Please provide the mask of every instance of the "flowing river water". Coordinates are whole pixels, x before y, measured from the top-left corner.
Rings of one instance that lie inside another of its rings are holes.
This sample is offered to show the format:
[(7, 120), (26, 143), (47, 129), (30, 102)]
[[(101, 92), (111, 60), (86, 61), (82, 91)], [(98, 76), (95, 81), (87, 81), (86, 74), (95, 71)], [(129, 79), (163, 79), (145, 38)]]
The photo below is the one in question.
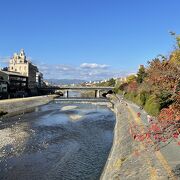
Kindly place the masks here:
[(38, 107), (34, 111), (9, 118), (0, 120), (0, 179), (12, 180), (33, 180), (46, 179), (50, 180), (52, 179), (79, 180), (83, 179), (86, 180), (90, 179), (91, 180), (99, 179), (106, 162), (109, 153), (112, 145), (113, 137), (113, 132), (115, 121), (115, 117), (112, 111), (105, 106), (86, 104), (74, 104), (72, 105), (53, 102), (50, 104)]

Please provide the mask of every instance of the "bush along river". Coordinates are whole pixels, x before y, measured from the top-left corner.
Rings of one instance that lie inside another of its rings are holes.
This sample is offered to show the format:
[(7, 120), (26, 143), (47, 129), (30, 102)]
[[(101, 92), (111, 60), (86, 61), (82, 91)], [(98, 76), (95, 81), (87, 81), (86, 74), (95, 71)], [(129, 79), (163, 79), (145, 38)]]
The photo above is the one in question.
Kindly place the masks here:
[(105, 106), (89, 104), (63, 104), (55, 102), (50, 103), (50, 104), (38, 107), (31, 112), (9, 118), (0, 119), (0, 179), (26, 180), (45, 179), (52, 180), (50, 179), (81, 180), (94, 180), (99, 179), (104, 167), (112, 145), (113, 139), (113, 131), (115, 123), (115, 117), (112, 111)]

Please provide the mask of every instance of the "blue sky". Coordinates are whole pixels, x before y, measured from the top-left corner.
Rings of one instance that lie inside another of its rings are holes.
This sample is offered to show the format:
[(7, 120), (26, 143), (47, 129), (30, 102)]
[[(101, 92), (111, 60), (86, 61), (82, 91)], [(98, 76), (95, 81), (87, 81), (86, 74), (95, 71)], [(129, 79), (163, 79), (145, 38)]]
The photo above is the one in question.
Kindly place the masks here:
[(44, 73), (45, 78), (69, 78), (92, 79), (101, 79), (113, 76), (122, 76), (136, 71), (140, 63), (145, 65), (147, 61), (155, 57), (159, 54), (163, 54), (168, 55), (173, 48), (174, 43), (173, 38), (169, 35), (169, 31), (180, 32), (180, 0), (169, 0), (33, 0), (29, 1), (19, 0), (0, 0), (0, 67), (4, 66), (8, 58), (12, 56), (14, 52), (18, 52), (23, 47), (27, 55), (33, 63), (38, 65), (39, 69)]

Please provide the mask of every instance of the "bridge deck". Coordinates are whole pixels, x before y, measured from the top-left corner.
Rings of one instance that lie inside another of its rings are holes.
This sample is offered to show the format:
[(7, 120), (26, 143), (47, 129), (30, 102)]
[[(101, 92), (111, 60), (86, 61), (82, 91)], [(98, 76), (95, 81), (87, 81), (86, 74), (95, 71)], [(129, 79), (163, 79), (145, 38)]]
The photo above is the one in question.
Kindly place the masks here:
[(115, 88), (113, 87), (44, 87), (46, 88), (41, 88), (41, 90), (45, 90), (49, 89), (54, 90), (112, 90)]
[(70, 98), (62, 98), (54, 99), (55, 101), (62, 102), (109, 102), (109, 100), (105, 98), (82, 98), (72, 97)]
[(114, 87), (59, 87), (60, 90), (110, 90), (114, 89)]

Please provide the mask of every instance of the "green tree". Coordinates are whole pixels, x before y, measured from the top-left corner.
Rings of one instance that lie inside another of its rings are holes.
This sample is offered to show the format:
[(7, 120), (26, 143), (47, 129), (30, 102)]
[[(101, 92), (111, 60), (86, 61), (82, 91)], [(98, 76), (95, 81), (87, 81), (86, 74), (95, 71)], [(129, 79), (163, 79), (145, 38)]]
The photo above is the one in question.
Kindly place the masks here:
[(170, 32), (171, 35), (175, 37), (176, 43), (178, 48), (180, 48), (180, 35), (178, 35), (174, 32)]
[(116, 81), (114, 80), (116, 79), (112, 78), (108, 81), (108, 85), (111, 86), (115, 86)]
[(138, 83), (142, 83), (144, 79), (147, 75), (145, 67), (142, 65), (141, 65), (137, 74), (137, 78), (136, 79)]
[(180, 49), (177, 49), (173, 51), (170, 56), (170, 62), (175, 64), (179, 66), (180, 66)]
[(127, 82), (128, 83), (129, 83), (136, 80), (136, 75), (129, 75), (126, 80)]

